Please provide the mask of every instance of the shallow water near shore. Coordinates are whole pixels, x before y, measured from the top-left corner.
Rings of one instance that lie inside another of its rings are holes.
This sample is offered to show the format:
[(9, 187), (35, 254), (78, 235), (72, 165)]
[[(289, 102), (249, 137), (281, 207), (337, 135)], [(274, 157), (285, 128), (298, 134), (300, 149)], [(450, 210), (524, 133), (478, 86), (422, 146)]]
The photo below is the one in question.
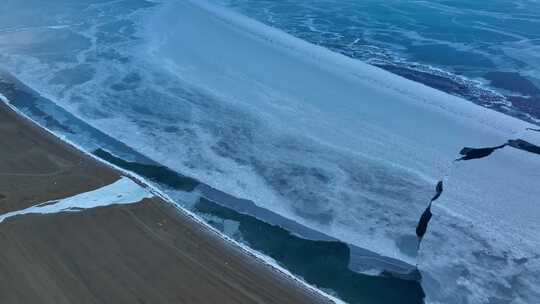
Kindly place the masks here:
[[(198, 195), (194, 204), (182, 204), (182, 200), (178, 200), (182, 207), (190, 209), (207, 221), (212, 226), (228, 236), (273, 259), (281, 266), (311, 284), (350, 303), (374, 303), (389, 304), (398, 302), (403, 303), (423, 303), (424, 294), (419, 281), (419, 274), (414, 274), (415, 270), (406, 270), (413, 273), (392, 273), (390, 267), (384, 269), (384, 263), (371, 263), (372, 271), (376, 271), (373, 276), (351, 271), (352, 254), (349, 245), (322, 235), (316, 238), (325, 240), (311, 240), (297, 236), (298, 231), (289, 231), (273, 223), (268, 223), (246, 213), (241, 213)], [(197, 181), (174, 174), (167, 167), (140, 164), (123, 160), (99, 148), (93, 154), (119, 167), (137, 174), (165, 189), (185, 191), (193, 191), (197, 185)], [(375, 259), (377, 255), (373, 255), (369, 258)]]

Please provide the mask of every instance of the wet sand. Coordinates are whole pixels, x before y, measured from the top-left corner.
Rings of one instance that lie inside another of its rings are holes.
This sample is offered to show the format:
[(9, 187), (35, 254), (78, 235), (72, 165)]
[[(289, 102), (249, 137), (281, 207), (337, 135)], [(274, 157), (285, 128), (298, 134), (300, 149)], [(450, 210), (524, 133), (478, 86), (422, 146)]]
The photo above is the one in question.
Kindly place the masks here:
[[(55, 303), (319, 303), (327, 303), (328, 301), (228, 242), (161, 199), (154, 197), (135, 204), (103, 207), (72, 213), (61, 213), (46, 215), (26, 215), (9, 218), (0, 225), (0, 303)], [(0, 213), (18, 210), (50, 200), (63, 198), (98, 188), (111, 183), (120, 178), (120, 173), (90, 158), (19, 116), (0, 102)]]

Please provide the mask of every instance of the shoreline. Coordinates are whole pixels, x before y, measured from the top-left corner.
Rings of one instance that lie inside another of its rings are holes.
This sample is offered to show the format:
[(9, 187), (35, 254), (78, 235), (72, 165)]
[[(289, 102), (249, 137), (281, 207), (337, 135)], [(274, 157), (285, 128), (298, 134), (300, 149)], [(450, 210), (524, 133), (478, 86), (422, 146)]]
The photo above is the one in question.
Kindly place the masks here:
[[(57, 141), (56, 144), (66, 147), (73, 153), (80, 154), (89, 161), (98, 166), (104, 166), (114, 175), (120, 176), (125, 175), (136, 182), (158, 198), (161, 203), (163, 208), (172, 207), (176, 211), (178, 219), (185, 217), (184, 221), (190, 221), (202, 234), (212, 235), (222, 240), (226, 247), (229, 247), (229, 251), (238, 251), (260, 266), (267, 269), (270, 276), (276, 276), (276, 279), (290, 286), (292, 290), (297, 289), (297, 291), (305, 290), (302, 293), (308, 298), (318, 299), (317, 302), (328, 302), (332, 301), (339, 303), (340, 301), (309, 285), (271, 262), (260, 254), (253, 251), (223, 235), (190, 212), (181, 208), (163, 193), (149, 184), (141, 177), (126, 171), (106, 162), (79, 148), (76, 144), (72, 143), (48, 130), (34, 121), (12, 105), (2, 96), (2, 101), (0, 105), (0, 111), (5, 112), (12, 111), (18, 117), (18, 121), (35, 130), (42, 135), (50, 136), (53, 141)], [(17, 217), (17, 220), (25, 219), (29, 216)], [(85, 213), (89, 211), (78, 212)]]
[[(259, 214), (259, 210), (253, 202), (239, 199), (195, 180), (196, 189), (192, 189), (193, 180), (175, 171), (173, 176), (168, 168), (113, 139), (76, 118), (5, 71), (3, 87), (5, 96), (11, 100), (11, 105), (36, 122), (82, 151), (88, 151), (88, 155), (100, 161), (104, 161), (117, 169), (139, 179), (148, 184), (159, 188), (169, 201), (176, 201), (189, 212), (195, 212), (196, 216), (204, 220), (204, 225), (216, 230), (251, 254), (257, 256), (294, 279), (323, 290), (346, 301), (368, 300), (381, 297), (370, 292), (370, 290), (386, 290), (385, 295), (386, 303), (392, 303), (397, 299), (407, 299), (408, 303), (419, 303), (425, 296), (420, 285), (419, 272), (411, 265), (335, 239), (323, 234), (316, 234), (304, 226), (295, 223), (277, 215), (271, 215), (269, 210)], [(236, 233), (223, 229), (219, 221), (222, 214), (218, 214), (218, 223), (214, 221), (213, 210), (208, 212), (199, 210), (197, 206), (202, 205), (191, 201), (194, 197), (186, 197), (187, 202), (183, 200), (183, 195), (177, 196), (175, 191), (180, 189), (189, 193), (195, 191), (203, 198), (207, 198), (234, 213), (233, 218), (223, 218), (224, 222), (238, 223), (239, 227)], [(294, 260), (298, 246), (311, 253), (308, 260)], [(332, 283), (321, 271), (331, 273), (334, 278), (348, 277), (347, 284)], [(117, 160), (101, 156), (96, 153), (100, 148), (113, 154)], [(164, 176), (155, 176), (157, 167), (161, 167), (167, 171)], [(140, 169), (138, 164), (150, 168), (150, 176)], [(337, 263), (329, 265), (325, 262), (329, 257)], [(277, 235), (288, 235), (285, 239), (275, 236), (277, 228)], [(359, 290), (356, 286), (366, 286)], [(121, 162), (129, 161), (127, 166)], [(280, 243), (279, 248), (273, 246)], [(250, 239), (243, 238), (248, 235)], [(167, 195), (172, 195), (170, 200)]]

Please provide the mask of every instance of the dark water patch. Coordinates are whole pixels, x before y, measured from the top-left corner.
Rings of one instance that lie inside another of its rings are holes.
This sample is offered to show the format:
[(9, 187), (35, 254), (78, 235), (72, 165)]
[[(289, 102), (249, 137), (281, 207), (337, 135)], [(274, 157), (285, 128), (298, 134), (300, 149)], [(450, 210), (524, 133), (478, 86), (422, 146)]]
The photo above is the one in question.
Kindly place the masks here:
[[(512, 104), (512, 106), (521, 111), (528, 114), (537, 119), (540, 119), (540, 94), (535, 96), (528, 97), (514, 96), (507, 96), (507, 98)], [(538, 123), (532, 122), (538, 125)]]
[(0, 193), (0, 200), (2, 200), (6, 198), (6, 196)]
[(496, 147), (480, 148), (473, 148), (467, 147), (463, 148), (459, 153), (464, 156), (455, 160), (457, 161), (462, 161), (476, 159), (480, 159), (488, 156), (492, 154), (495, 150), (503, 148), (507, 145), (505, 144)]
[(435, 189), (436, 192), (425, 210), (421, 216), (416, 228), (416, 234), (419, 240), (418, 245), (419, 246), (420, 246), (420, 242), (424, 236), (427, 231), (428, 226), (430, 221), (432, 217), (431, 209), (432, 203), (438, 199), (442, 194), (444, 189), (443, 188), (443, 182), (439, 181), (436, 186)]
[(515, 140), (509, 140), (508, 142), (508, 146), (528, 152), (540, 155), (540, 146), (535, 145), (521, 139), (517, 139)]
[(238, 213), (252, 216), (262, 221), (275, 224), (289, 231), (293, 231), (305, 238), (316, 240), (333, 241), (334, 239), (318, 231), (307, 228), (293, 221), (283, 218), (279, 215), (267, 209), (259, 207), (249, 200), (241, 199), (237, 198), (215, 189), (207, 185), (202, 184), (197, 188), (207, 200), (219, 205), (226, 209), (233, 210)]
[(526, 95), (532, 96), (536, 95), (540, 95), (540, 89), (534, 85), (534, 83), (522, 76), (518, 73), (514, 72), (489, 72), (483, 77), (490, 80), (492, 86), (509, 91)]
[[(424, 303), (424, 293), (419, 282), (381, 276), (369, 276), (352, 271), (348, 268), (351, 257), (351, 251), (346, 244), (336, 241), (318, 241), (303, 239), (280, 227), (272, 225), (248, 215), (244, 215), (203, 198), (195, 206), (195, 212), (211, 215), (223, 219), (237, 222), (242, 241), (246, 242), (250, 247), (269, 256), (291, 272), (301, 277), (309, 283), (326, 290), (331, 290), (344, 300), (350, 303), (379, 303), (384, 304), (405, 303)], [(220, 228), (218, 223), (210, 220), (210, 224)]]
[(432, 217), (431, 207), (431, 203), (430, 203), (421, 216), (418, 224), (416, 228), (416, 233), (417, 237), (421, 240), (424, 236), (427, 231), (428, 225)]
[(463, 95), (467, 95), (468, 89), (466, 85), (459, 83), (451, 81), (448, 78), (424, 72), (414, 70), (404, 67), (393, 65), (377, 65), (377, 66), (395, 74), (399, 75), (410, 80), (424, 84), (431, 87), (445, 92)]
[(184, 176), (166, 167), (159, 165), (147, 164), (143, 164), (135, 162), (130, 162), (117, 157), (102, 149), (98, 149), (92, 153), (104, 160), (113, 164), (121, 168), (138, 174), (152, 181), (178, 190), (187, 191), (193, 191), (200, 183), (200, 182), (192, 178)]
[[(335, 242), (339, 240), (323, 233), (300, 224), (267, 209), (258, 206), (250, 200), (240, 199), (201, 183), (197, 188), (204, 198), (227, 209), (243, 215), (252, 217), (260, 221), (274, 225), (286, 230), (303, 239), (318, 241), (326, 241)], [(349, 262), (349, 268), (354, 271), (358, 272), (373, 271), (385, 271), (395, 277), (410, 280), (420, 280), (416, 267), (399, 260), (383, 256), (363, 248), (348, 243), (351, 252), (351, 256)]]
[(435, 192), (436, 190), (436, 192), (434, 196), (431, 200), (431, 202), (435, 201), (439, 198), (442, 193), (444, 189), (443, 188), (443, 182), (441, 181), (439, 181), (436, 186)]
[[(504, 147), (508, 146), (524, 151), (535, 154), (540, 154), (540, 146), (538, 146), (521, 139), (516, 139), (514, 140), (508, 140), (508, 142), (502, 145), (496, 147), (482, 148), (474, 148), (466, 147), (461, 150), (460, 154), (464, 156), (455, 161), (467, 160), (478, 159), (484, 158), (492, 154), (495, 150), (504, 148)], [(529, 128), (528, 130), (537, 131), (539, 130)]]
[(501, 96), (490, 92), (486, 90), (480, 90), (477, 86), (465, 81), (457, 81), (449, 77), (441, 75), (437, 75), (433, 73), (425, 72), (403, 66), (388, 64), (377, 64), (376, 66), (403, 77), (441, 91), (457, 96), (461, 97), (480, 105), (487, 106), (500, 103), (505, 99)]

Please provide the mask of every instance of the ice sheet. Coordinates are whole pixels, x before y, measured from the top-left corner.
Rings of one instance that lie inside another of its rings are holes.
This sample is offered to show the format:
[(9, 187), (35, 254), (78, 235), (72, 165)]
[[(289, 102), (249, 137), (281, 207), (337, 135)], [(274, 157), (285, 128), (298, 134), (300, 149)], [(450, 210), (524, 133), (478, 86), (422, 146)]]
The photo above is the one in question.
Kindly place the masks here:
[[(467, 162), (453, 163), (462, 147), (478, 147), (499, 145), (523, 133), (529, 124), (486, 109), (309, 44), (224, 9), (199, 1), (178, 3), (162, 12), (150, 28), (154, 41), (151, 51), (155, 59), (188, 82), (200, 86), (236, 106), (242, 107), (276, 130), (297, 136), (306, 135), (312, 140), (336, 153), (343, 153), (370, 166), (355, 168), (363, 178), (379, 170), (386, 174), (377, 183), (394, 184), (398, 181), (418, 179), (418, 183), (434, 184), (436, 180), (446, 178), (447, 188), (443, 197), (437, 204), (439, 218), (447, 218), (433, 228), (433, 234), (443, 237), (448, 243), (430, 239), (447, 252), (447, 270), (457, 257), (466, 272), (453, 272), (457, 277), (475, 284), (458, 284), (470, 298), (483, 302), (495, 299), (527, 301), (519, 296), (523, 289), (505, 295), (503, 286), (511, 286), (511, 276), (496, 277), (488, 268), (499, 264), (510, 272), (526, 273), (534, 281), (535, 268), (519, 268), (510, 261), (524, 256), (535, 257), (539, 248), (538, 227), (540, 212), (535, 200), (540, 194), (536, 182), (539, 178), (540, 158), (536, 155), (512, 149), (500, 150), (488, 159)], [(398, 192), (399, 199), (391, 200), (389, 189), (367, 189), (351, 184), (352, 190), (376, 195), (376, 208), (399, 213), (380, 214), (373, 210), (367, 211), (370, 216), (365, 218), (367, 201), (343, 199), (348, 204), (330, 203), (334, 217), (328, 230), (333, 236), (388, 255), (409, 259), (401, 251), (399, 241), (406, 236), (409, 222), (396, 222), (396, 217), (411, 217), (417, 213), (422, 195), (427, 203), (429, 190), (407, 186), (408, 190), (421, 193), (412, 199), (405, 196), (406, 191)], [(284, 213), (307, 225), (318, 226), (288, 210), (283, 210), (278, 201), (237, 190), (219, 182), (225, 188), (240, 196), (246, 196), (270, 209)], [(453, 297), (442, 294), (431, 284), (427, 292), (430, 300), (448, 301)], [(419, 267), (429, 275), (432, 256), (425, 248)], [(496, 258), (485, 258), (486, 252), (477, 248), (496, 248)], [(475, 290), (492, 290), (486, 286), (496, 286), (500, 292), (493, 292), (492, 298)], [(413, 203), (412, 212), (402, 211), (403, 204)], [(335, 192), (342, 193), (351, 189), (340, 188)], [(340, 174), (353, 175), (342, 168)], [(460, 230), (464, 223), (472, 226)], [(312, 154), (306, 153), (306, 161)], [(324, 167), (320, 161), (316, 167)], [(469, 246), (457, 246), (469, 242)]]

